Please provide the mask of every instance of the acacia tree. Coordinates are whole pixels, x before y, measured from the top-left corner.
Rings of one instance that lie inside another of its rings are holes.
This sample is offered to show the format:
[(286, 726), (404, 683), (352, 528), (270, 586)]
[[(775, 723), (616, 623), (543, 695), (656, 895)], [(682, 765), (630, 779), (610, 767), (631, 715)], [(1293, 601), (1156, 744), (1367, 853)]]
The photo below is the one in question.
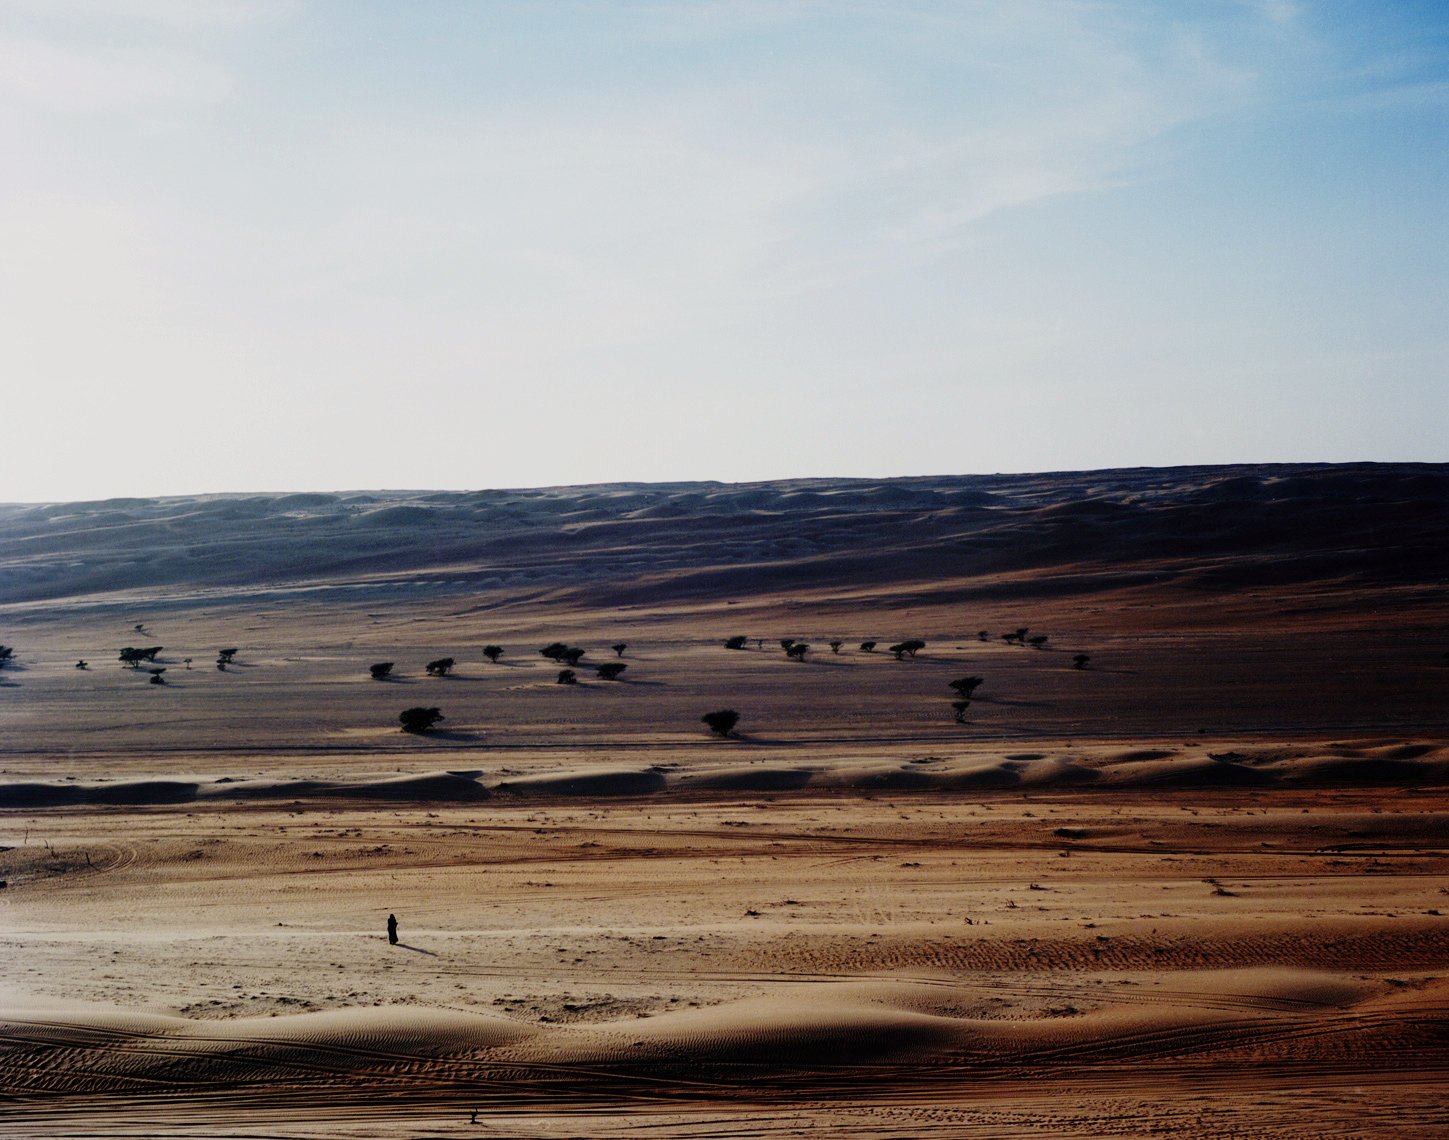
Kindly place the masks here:
[(977, 676), (968, 676), (949, 682), (947, 686), (956, 691), (961, 698), (968, 700), (972, 697), (976, 689), (984, 682), (984, 678)]
[(375, 680), (383, 680), (387, 678), (391, 672), (394, 666), (394, 662), (373, 663), (369, 668), (370, 677)]
[(980, 642), (987, 642), (989, 639), (989, 631), (985, 630), (981, 630), (976, 634)]
[(573, 669), (563, 669), (557, 676), (556, 683), (563, 685), (573, 685), (577, 683), (577, 675)]
[(1040, 650), (1044, 648), (1048, 640), (1048, 635), (1043, 635), (1037, 634), (1026, 639), (1027, 644), (1029, 644), (1034, 648)]
[(1073, 656), (1073, 668), (1080, 670), (1085, 669), (1090, 660), (1090, 655), (1085, 653), (1079, 653)]
[(230, 664), (237, 653), (238, 649), (234, 647), (232, 648), (226, 648), (218, 650), (218, 658), (228, 664)]
[(622, 657), (627, 647), (627, 643), (616, 643), (610, 647), (616, 654), (616, 656)]
[(486, 645), (482, 651), (483, 655), (492, 663), (496, 664), (498, 657), (502, 655), (504, 651), (502, 647), (495, 645)]
[(539, 650), (540, 654), (549, 660), (560, 661), (564, 653), (568, 651), (568, 646), (564, 643), (555, 641)]
[(869, 653), (874, 651), (878, 643), (874, 639), (860, 643), (860, 649), (864, 652)]
[(704, 714), (700, 719), (707, 725), (712, 732), (725, 737), (731, 735), (740, 717), (739, 713), (732, 709), (722, 709)]
[(786, 649), (786, 656), (799, 661), (803, 661), (810, 647), (807, 643), (799, 642), (792, 642)]
[(437, 707), (423, 707), (419, 706), (406, 709), (399, 714), (398, 719), (404, 732), (415, 734), (427, 733), (437, 722), (446, 719)]
[(617, 680), (620, 675), (627, 669), (628, 665), (618, 662), (607, 662), (596, 666), (596, 673), (602, 680), (609, 681)]
[(964, 700), (953, 701), (951, 706), (954, 712), (956, 723), (966, 724), (965, 715), (971, 703), (969, 700), (963, 699)]
[(429, 662), (425, 667), (427, 673), (432, 676), (445, 676), (451, 671), (455, 664), (455, 659), (451, 657), (445, 657)]
[(586, 655), (586, 650), (579, 648), (569, 647), (557, 658), (572, 667), (578, 665), (582, 657)]
[(837, 654), (844, 643), (840, 640), (833, 640), (828, 643), (830, 648), (831, 648), (832, 654)]
[(795, 644), (795, 639), (791, 638), (784, 638), (779, 640), (779, 643), (782, 649), (788, 652), (791, 646)]
[(910, 639), (896, 644), (889, 647), (889, 651), (893, 653), (896, 659), (900, 660), (907, 655), (914, 658), (918, 650), (924, 648), (926, 644), (923, 640), (915, 639)]
[(742, 636), (732, 636), (725, 640), (724, 647), (730, 650), (744, 650), (748, 638)]

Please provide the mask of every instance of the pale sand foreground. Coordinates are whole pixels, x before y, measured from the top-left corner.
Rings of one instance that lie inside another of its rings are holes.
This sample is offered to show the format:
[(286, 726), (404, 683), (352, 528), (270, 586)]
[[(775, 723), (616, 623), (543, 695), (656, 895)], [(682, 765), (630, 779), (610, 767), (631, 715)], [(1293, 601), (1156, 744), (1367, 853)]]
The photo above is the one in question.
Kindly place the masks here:
[[(791, 545), (778, 519), (797, 491), (749, 499), (765, 522), (731, 525), (732, 540), (778, 551), (776, 566), (670, 597), (670, 578), (588, 584), (593, 562), (562, 565), (562, 592), (474, 589), (465, 575), (343, 591), (249, 587), (250, 563), (227, 585), (227, 526), (264, 510), (244, 500), (204, 504), (214, 532), (188, 531), (160, 506), (74, 510), (119, 568), (112, 594), (84, 567), (86, 532), (72, 529), (52, 557), (93, 594), (0, 603), (0, 642), (19, 648), (0, 688), (0, 1134), (23, 1136), (1146, 1136), (1438, 1136), (1449, 1133), (1449, 678), (1442, 556), (1294, 555), (1291, 533), (1268, 527), (1257, 569), (1277, 583), (1209, 588), (1247, 563), (1164, 572), (1152, 549), (1095, 578), (1024, 565), (931, 577), (931, 542), (908, 554), (910, 581), (890, 577), (890, 534), (914, 533), (922, 499), (889, 490), (875, 514), (864, 491), (852, 511), (888, 555), (868, 565), (836, 561), (819, 588), (766, 588), (775, 574), (809, 578), (816, 554)], [(1137, 513), (1061, 507), (1076, 491), (1041, 476), (1012, 514), (960, 503), (942, 527), (976, 515), (1037, 558), (1070, 556), (1030, 527), (1092, 525), (1093, 552), (1134, 550)], [(589, 556), (650, 566), (681, 544), (698, 504), (637, 506)], [(536, 648), (556, 638), (588, 648), (595, 663), (626, 641), (624, 680), (561, 687)], [(192, 584), (152, 583), (113, 536), (129, 512), (177, 544), (167, 574), (199, 566)], [(1220, 492), (1251, 526), (1252, 487), (1188, 473), (1186, 534)], [(35, 592), (49, 580), (39, 525), (0, 550)], [(123, 644), (164, 644), (169, 684), (155, 687), (113, 660)], [(515, 540), (519, 575), (552, 573), (573, 537)], [(442, 707), (444, 732), (413, 739), (396, 731), (396, 712), (415, 703)], [(986, 677), (965, 725), (953, 723), (947, 680)], [(741, 710), (740, 739), (709, 738), (698, 715), (722, 706)], [(916, 660), (859, 651), (860, 640), (926, 639)], [(1025, 624), (1052, 636), (1042, 651), (1003, 645), (999, 633)], [(373, 528), (380, 546), (417, 561), (417, 538)], [(806, 663), (787, 661), (776, 642), (787, 635), (812, 642)], [(425, 677), (421, 664), (446, 653), (459, 659), (454, 677)], [(423, 526), (411, 507), (377, 507), (390, 526)], [(398, 661), (396, 681), (369, 681), (368, 663)], [(241, 648), (233, 668), (210, 665), (220, 645)], [(720, 644), (735, 633), (764, 641), (735, 653)], [(398, 915), (403, 944), (387, 946), (387, 913)], [(497, 666), (480, 657), (489, 641), (509, 649)], [(1150, 506), (1146, 475), (1122, 484)], [(326, 495), (280, 506), (330, 511)], [(717, 553), (712, 519), (698, 547)], [(1424, 522), (1424, 551), (1444, 528)]]

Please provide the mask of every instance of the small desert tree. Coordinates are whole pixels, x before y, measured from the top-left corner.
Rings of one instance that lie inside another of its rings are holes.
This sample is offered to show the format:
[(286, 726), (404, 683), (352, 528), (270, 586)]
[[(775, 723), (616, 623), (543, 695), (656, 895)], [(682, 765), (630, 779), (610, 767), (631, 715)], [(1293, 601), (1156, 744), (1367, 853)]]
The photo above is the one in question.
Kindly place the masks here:
[(833, 640), (828, 643), (833, 654), (838, 654), (839, 650), (843, 646), (844, 642), (840, 640)]
[(602, 680), (609, 681), (617, 680), (622, 673), (627, 669), (628, 665), (618, 662), (607, 662), (597, 666), (596, 673)]
[(84, 670), (88, 668), (88, 662), (83, 659), (77, 661), (74, 667), (77, 669)]
[(732, 709), (722, 709), (704, 714), (700, 719), (712, 732), (725, 737), (731, 735), (740, 717), (739, 713)]
[(394, 666), (393, 662), (374, 663), (369, 668), (370, 677), (375, 680), (384, 680), (389, 676)]
[(455, 659), (451, 657), (446, 657), (434, 660), (426, 664), (425, 669), (429, 675), (441, 677), (447, 675), (455, 665)]
[(1029, 644), (1034, 648), (1040, 650), (1044, 648), (1048, 640), (1048, 635), (1042, 635), (1034, 635), (1026, 639), (1027, 644)]
[(869, 653), (874, 651), (878, 643), (872, 639), (861, 643), (860, 646), (861, 651)]
[(984, 678), (977, 676), (970, 676), (957, 679), (948, 683), (948, 687), (956, 691), (961, 698), (969, 700), (980, 685), (984, 683)]
[(953, 701), (951, 706), (954, 712), (956, 723), (967, 724), (965, 715), (970, 706), (971, 701), (964, 699)]
[(561, 660), (564, 653), (568, 651), (568, 646), (564, 643), (555, 641), (539, 650), (540, 654), (546, 658), (557, 662)]
[(1078, 670), (1082, 670), (1086, 668), (1090, 660), (1090, 655), (1085, 653), (1078, 653), (1073, 656), (1073, 667)]
[(627, 643), (616, 643), (610, 647), (616, 654), (616, 656), (622, 657), (627, 647)]
[(724, 647), (730, 650), (744, 650), (748, 638), (742, 636), (732, 636), (725, 640)]
[(792, 642), (786, 649), (786, 654), (789, 658), (800, 661), (803, 661), (810, 647), (807, 643), (799, 642)]
[(218, 657), (226, 663), (230, 664), (237, 653), (238, 649), (234, 647), (232, 648), (226, 648), (218, 650)]
[(893, 653), (898, 661), (905, 656), (915, 657), (916, 653), (927, 645), (924, 641), (917, 639), (910, 639), (896, 644), (889, 647), (889, 651)]
[(406, 709), (399, 714), (398, 719), (404, 732), (415, 734), (427, 733), (436, 723), (446, 719), (437, 707), (423, 707), (419, 706)]
[(483, 654), (490, 662), (495, 664), (504, 651), (502, 647), (495, 645), (488, 645), (483, 648)]
[(978, 640), (982, 642), (987, 642), (989, 639), (989, 631), (985, 630), (980, 630), (977, 634)]
[(556, 683), (562, 685), (573, 685), (577, 683), (577, 675), (573, 669), (564, 669), (559, 672), (557, 676)]
[(582, 658), (587, 653), (584, 649), (573, 647), (569, 647), (560, 655), (559, 659), (572, 667), (577, 666)]
[(795, 639), (791, 638), (784, 638), (779, 640), (779, 643), (782, 649), (788, 652), (791, 646), (795, 644)]

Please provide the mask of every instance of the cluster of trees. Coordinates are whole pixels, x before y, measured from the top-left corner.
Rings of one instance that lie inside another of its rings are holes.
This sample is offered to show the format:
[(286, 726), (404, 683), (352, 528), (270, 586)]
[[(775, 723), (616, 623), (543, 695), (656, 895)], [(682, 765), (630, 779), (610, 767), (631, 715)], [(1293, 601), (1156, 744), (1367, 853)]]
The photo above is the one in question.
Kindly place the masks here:
[(154, 664), (157, 656), (164, 647), (157, 646), (144, 648), (126, 647), (119, 652), (119, 660), (123, 665), (127, 665), (137, 670), (142, 662), (149, 662)]
[[(914, 657), (919, 650), (926, 647), (926, 642), (919, 639), (909, 639), (888, 647), (898, 660), (907, 656)], [(778, 642), (789, 658), (802, 661), (811, 646), (794, 638), (783, 638)], [(727, 650), (742, 650), (746, 648), (749, 639), (741, 634), (727, 638), (723, 644)], [(860, 651), (868, 653), (873, 652), (878, 645), (878, 641), (868, 640), (860, 643)], [(837, 654), (846, 642), (837, 639), (827, 642), (833, 654)]]
[(587, 651), (581, 648), (571, 647), (565, 643), (556, 641), (539, 650), (540, 654), (546, 658), (572, 667), (577, 665)]

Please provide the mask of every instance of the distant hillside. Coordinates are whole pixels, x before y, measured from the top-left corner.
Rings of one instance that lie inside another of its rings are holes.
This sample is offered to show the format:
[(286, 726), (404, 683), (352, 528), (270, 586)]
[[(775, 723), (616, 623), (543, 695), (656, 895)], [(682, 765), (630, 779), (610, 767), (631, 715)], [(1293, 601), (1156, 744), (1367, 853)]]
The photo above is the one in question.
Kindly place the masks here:
[(447, 590), (537, 592), (601, 602), (736, 597), (757, 590), (828, 589), (944, 581), (975, 582), (978, 591), (1011, 589), (999, 576), (1030, 574), (1038, 589), (1064, 593), (1113, 581), (1172, 581), (1213, 591), (1248, 584), (1326, 581), (1379, 586), (1444, 582), (1449, 570), (1449, 465), (1346, 464), (1200, 467), (1000, 476), (949, 476), (875, 480), (817, 479), (748, 484), (613, 484), (528, 490), (219, 495), (0, 507), (0, 604), (101, 602), (109, 598), (210, 598), (312, 588), (364, 592), (407, 585)]

